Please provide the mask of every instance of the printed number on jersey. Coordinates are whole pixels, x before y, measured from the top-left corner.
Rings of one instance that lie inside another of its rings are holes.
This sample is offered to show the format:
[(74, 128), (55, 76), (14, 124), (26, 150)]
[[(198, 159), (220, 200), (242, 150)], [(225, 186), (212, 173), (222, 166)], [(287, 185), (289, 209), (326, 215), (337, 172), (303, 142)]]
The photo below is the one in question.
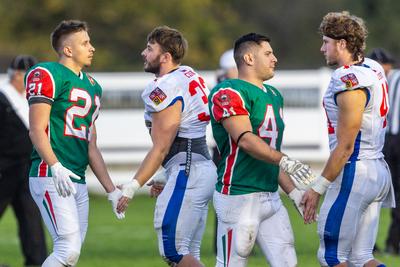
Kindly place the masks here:
[(266, 108), (266, 110), (265, 117), (263, 122), (258, 129), (258, 134), (261, 138), (265, 138), (269, 140), (270, 140), (269, 144), (272, 148), (276, 149), (276, 143), (278, 136), (278, 129), (274, 112), (272, 104), (268, 104)]
[[(90, 141), (91, 129), (87, 129), (87, 126), (83, 125), (75, 125), (76, 118), (85, 118), (89, 113), (92, 106), (92, 100), (90, 96), (87, 91), (81, 89), (73, 88), (70, 95), (70, 101), (76, 103), (76, 104), (69, 108), (66, 112), (65, 124), (65, 129), (64, 133), (68, 136), (73, 136), (82, 139)], [(95, 103), (94, 102), (96, 109), (92, 116), (91, 125), (92, 125), (98, 114), (100, 106), (100, 98), (96, 95), (94, 99)], [(84, 105), (79, 105), (78, 102), (80, 99), (84, 101)]]
[[(198, 92), (201, 96), (201, 99), (203, 103), (204, 104), (208, 104), (208, 100), (206, 92), (205, 93), (206, 88), (205, 81), (200, 77), (198, 77), (198, 81), (196, 80), (192, 80), (189, 84), (189, 92), (191, 96), (194, 96), (198, 94)], [(205, 112), (201, 112), (203, 113), (198, 114), (198, 119), (201, 121), (208, 121), (210, 120), (210, 116)]]

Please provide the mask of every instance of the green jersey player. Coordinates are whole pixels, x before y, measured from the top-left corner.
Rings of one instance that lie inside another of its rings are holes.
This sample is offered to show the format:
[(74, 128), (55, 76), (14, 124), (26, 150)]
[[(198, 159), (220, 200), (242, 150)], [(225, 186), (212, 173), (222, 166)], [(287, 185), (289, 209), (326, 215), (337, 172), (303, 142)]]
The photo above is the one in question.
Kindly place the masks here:
[(30, 106), (30, 135), (34, 148), (30, 173), (30, 188), (32, 196), (39, 208), (43, 219), (53, 239), (54, 246), (52, 254), (48, 256), (42, 266), (47, 267), (75, 266), (78, 260), (81, 247), (88, 227), (88, 194), (84, 175), (87, 165), (90, 165), (94, 173), (107, 192), (113, 205), (114, 211), (118, 218), (123, 218), (124, 214), (116, 212), (117, 201), (122, 194), (120, 190), (116, 189), (107, 172), (104, 161), (96, 144), (96, 132), (95, 123), (100, 107), (101, 88), (94, 79), (82, 71), (82, 68), (91, 64), (95, 48), (91, 45), (86, 23), (79, 21), (62, 21), (51, 34), (52, 45), (59, 57), (59, 62), (43, 63), (35, 66), (26, 74), (26, 84), (27, 96)]
[[(247, 260), (256, 239), (271, 266), (282, 266), (291, 267), (296, 266), (297, 262), (294, 246), (293, 234), (286, 209), (282, 204), (278, 192), (278, 182), (295, 202), (296, 206), (301, 210), (300, 204), (302, 192), (296, 188), (287, 175), (291, 177), (297, 185), (306, 185), (311, 182), (313, 176), (308, 166), (296, 160), (292, 160), (280, 152), (284, 125), (282, 117), (283, 100), (278, 90), (262, 82), (273, 77), (275, 65), (277, 60), (269, 43), (269, 38), (255, 33), (250, 33), (239, 38), (235, 43), (234, 56), (238, 69), (239, 79), (227, 80), (219, 84), (210, 92), (209, 101), (212, 129), (221, 157), (221, 161), (218, 167), (218, 180), (214, 194), (214, 206), (216, 210), (218, 222), (217, 239), (217, 266), (246, 266)], [(280, 175), (279, 165), (286, 174)]]

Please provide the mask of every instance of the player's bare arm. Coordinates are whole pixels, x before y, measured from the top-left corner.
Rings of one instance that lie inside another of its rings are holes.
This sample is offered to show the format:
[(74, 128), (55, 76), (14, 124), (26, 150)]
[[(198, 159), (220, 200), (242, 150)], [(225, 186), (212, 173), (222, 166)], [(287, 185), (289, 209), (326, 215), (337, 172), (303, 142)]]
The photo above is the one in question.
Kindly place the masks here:
[(115, 187), (109, 175), (103, 158), (98, 148), (97, 143), (97, 136), (95, 124), (93, 124), (91, 138), (89, 143), (88, 152), (89, 160), (89, 164), (93, 172), (107, 193), (109, 193), (115, 190)]
[[(338, 142), (336, 147), (332, 152), (323, 171), (319, 180), (324, 179), (326, 180), (323, 187), (329, 186), (329, 183), (334, 181), (341, 171), (353, 152), (356, 137), (361, 127), (363, 113), (366, 105), (367, 97), (366, 93), (363, 88), (357, 90), (341, 92), (337, 97), (337, 102), (339, 109), (339, 116), (337, 130), (336, 134)], [(313, 187), (305, 193), (302, 202), (305, 206), (304, 217), (306, 223), (312, 222), (315, 217), (318, 206), (319, 199), (323, 190), (319, 190), (318, 181)]]
[(279, 175), (279, 184), (282, 189), (288, 196), (293, 202), (294, 206), (298, 210), (299, 214), (303, 217), (304, 211), (304, 206), (301, 202), (303, 196), (305, 191), (304, 190), (300, 190), (296, 188), (293, 182), (290, 178), (284, 171), (280, 170)]
[(44, 103), (36, 103), (30, 105), (29, 110), (29, 117), (30, 129), (29, 134), (32, 142), (42, 159), (50, 166), (58, 162), (58, 160), (51, 147), (50, 142), (46, 133), (46, 129), (48, 126), (50, 115), (51, 105)]
[[(125, 210), (129, 201), (133, 196), (134, 192), (138, 189), (150, 179), (160, 167), (162, 162), (168, 153), (172, 143), (176, 136), (179, 128), (182, 106), (181, 101), (177, 101), (175, 104), (159, 112), (152, 114), (152, 124), (151, 135), (153, 146), (146, 156), (135, 175), (132, 182), (136, 184), (133, 189), (133, 194), (129, 197), (132, 192), (127, 192), (132, 190), (126, 190), (124, 196), (120, 201), (118, 205), (118, 211), (122, 212)], [(123, 194), (126, 183), (122, 188)]]

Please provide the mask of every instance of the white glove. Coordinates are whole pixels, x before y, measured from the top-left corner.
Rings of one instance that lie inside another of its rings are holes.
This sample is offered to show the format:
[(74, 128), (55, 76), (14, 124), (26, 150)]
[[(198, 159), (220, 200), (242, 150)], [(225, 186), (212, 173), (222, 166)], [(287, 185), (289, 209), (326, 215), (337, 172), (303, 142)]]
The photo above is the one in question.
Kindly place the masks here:
[(116, 188), (115, 190), (109, 193), (108, 194), (108, 199), (111, 203), (113, 211), (118, 219), (120, 219), (120, 220), (125, 218), (125, 212), (119, 213), (117, 211), (117, 207), (119, 199), (122, 197), (122, 192), (120, 189)]
[(81, 178), (68, 169), (63, 166), (60, 162), (56, 163), (50, 167), (51, 169), (53, 181), (57, 191), (60, 196), (64, 197), (69, 196), (72, 194), (76, 194), (76, 190), (74, 185), (70, 178), (74, 178), (80, 180)]
[(122, 192), (122, 196), (124, 196), (130, 199), (132, 199), (136, 191), (141, 187), (137, 180), (135, 179), (132, 180), (126, 183), (122, 184), (122, 189), (121, 187)]
[(298, 189), (305, 190), (309, 189), (312, 185), (316, 178), (309, 165), (304, 164), (297, 160), (292, 159), (286, 156), (283, 156), (280, 161), (279, 164), (280, 168), (291, 178), (295, 185)]
[(303, 195), (305, 192), (305, 191), (294, 188), (288, 195), (288, 196), (293, 202), (295, 207), (300, 214), (302, 218), (303, 216), (304, 218), (304, 205), (301, 204), (301, 202)]
[(320, 176), (315, 180), (315, 181), (311, 188), (316, 192), (320, 194), (321, 195), (323, 195), (332, 182), (325, 178), (326, 177)]

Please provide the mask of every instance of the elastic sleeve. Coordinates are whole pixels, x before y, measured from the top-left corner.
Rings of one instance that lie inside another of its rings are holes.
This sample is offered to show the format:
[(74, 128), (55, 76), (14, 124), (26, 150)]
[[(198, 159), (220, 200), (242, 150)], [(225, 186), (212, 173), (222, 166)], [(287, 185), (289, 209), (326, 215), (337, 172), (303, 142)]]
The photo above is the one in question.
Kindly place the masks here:
[(55, 96), (56, 87), (54, 78), (52, 74), (48, 69), (41, 67), (37, 67), (31, 70), (30, 70), (26, 77), (25, 81), (26, 91), (26, 96), (29, 104), (40, 102), (41, 103), (45, 103), (52, 104), (54, 100)]
[(249, 115), (249, 113), (245, 106), (245, 102), (240, 93), (232, 88), (221, 88), (211, 96), (211, 111), (213, 118), (214, 116), (215, 121), (219, 122), (223, 119), (233, 116), (240, 115)]

